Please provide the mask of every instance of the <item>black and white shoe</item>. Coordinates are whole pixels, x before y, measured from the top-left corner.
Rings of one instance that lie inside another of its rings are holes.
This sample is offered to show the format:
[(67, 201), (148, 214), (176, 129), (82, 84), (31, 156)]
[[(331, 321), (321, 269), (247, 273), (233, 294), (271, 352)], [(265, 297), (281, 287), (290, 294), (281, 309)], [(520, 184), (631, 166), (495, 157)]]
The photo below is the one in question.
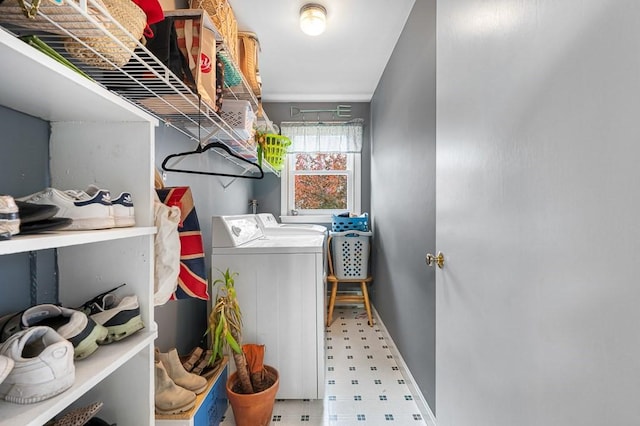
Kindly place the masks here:
[(122, 285), (107, 292), (100, 294), (88, 302), (78, 309), (82, 311), (97, 323), (107, 328), (108, 332), (106, 343), (122, 340), (145, 327), (141, 317), (138, 299), (136, 295), (132, 295), (121, 298), (113, 292)]

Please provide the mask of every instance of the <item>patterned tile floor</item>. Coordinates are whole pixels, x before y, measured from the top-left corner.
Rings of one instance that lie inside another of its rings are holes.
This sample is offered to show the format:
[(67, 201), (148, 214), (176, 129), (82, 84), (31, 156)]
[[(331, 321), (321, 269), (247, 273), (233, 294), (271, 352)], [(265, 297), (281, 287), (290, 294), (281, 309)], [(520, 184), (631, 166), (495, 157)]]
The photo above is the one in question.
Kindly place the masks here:
[[(358, 307), (337, 307), (331, 327), (326, 329), (326, 381), (325, 396), (323, 400), (277, 400), (274, 407), (271, 425), (277, 426), (294, 425), (325, 426), (372, 425), (433, 425), (428, 419), (424, 419), (379, 327), (368, 327), (365, 309)], [(221, 424), (225, 426), (235, 425), (230, 406)]]

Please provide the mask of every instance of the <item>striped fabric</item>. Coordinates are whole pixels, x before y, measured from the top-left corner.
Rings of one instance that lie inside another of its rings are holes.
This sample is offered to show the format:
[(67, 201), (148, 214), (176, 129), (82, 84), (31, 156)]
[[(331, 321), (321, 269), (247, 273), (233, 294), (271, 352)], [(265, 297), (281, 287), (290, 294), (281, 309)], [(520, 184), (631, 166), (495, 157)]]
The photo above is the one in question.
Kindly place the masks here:
[(181, 247), (180, 260), (180, 269), (177, 288), (171, 300), (188, 298), (209, 299), (203, 244), (199, 223), (190, 188), (186, 187), (170, 187), (156, 190), (161, 201), (168, 206), (178, 206), (181, 211), (181, 220), (178, 226)]

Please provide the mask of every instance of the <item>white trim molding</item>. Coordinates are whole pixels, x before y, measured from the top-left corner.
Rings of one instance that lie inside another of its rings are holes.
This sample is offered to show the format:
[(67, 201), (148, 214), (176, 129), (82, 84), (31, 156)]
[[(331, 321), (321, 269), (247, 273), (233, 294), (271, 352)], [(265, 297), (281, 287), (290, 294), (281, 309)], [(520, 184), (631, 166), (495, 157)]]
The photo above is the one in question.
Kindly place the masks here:
[(373, 325), (379, 327), (386, 342), (399, 368), (399, 370), (411, 392), (416, 398), (415, 402), (423, 417), (428, 426), (437, 426), (436, 418), (429, 405), (426, 401), (421, 391), (417, 386), (415, 380), (400, 353), (391, 336), (386, 328), (374, 306), (370, 306), (377, 324)]

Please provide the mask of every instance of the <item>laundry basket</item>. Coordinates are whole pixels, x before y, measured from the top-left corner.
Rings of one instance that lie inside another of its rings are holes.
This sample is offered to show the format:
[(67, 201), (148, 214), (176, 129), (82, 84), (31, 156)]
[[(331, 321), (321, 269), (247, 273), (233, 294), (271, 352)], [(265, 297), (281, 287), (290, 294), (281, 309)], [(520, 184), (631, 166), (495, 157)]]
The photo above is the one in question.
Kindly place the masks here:
[(368, 275), (368, 266), (370, 247), (370, 238), (373, 232), (368, 232), (353, 230), (342, 232), (331, 232), (332, 242), (332, 255), (334, 270), (334, 275), (339, 279), (365, 279)]

